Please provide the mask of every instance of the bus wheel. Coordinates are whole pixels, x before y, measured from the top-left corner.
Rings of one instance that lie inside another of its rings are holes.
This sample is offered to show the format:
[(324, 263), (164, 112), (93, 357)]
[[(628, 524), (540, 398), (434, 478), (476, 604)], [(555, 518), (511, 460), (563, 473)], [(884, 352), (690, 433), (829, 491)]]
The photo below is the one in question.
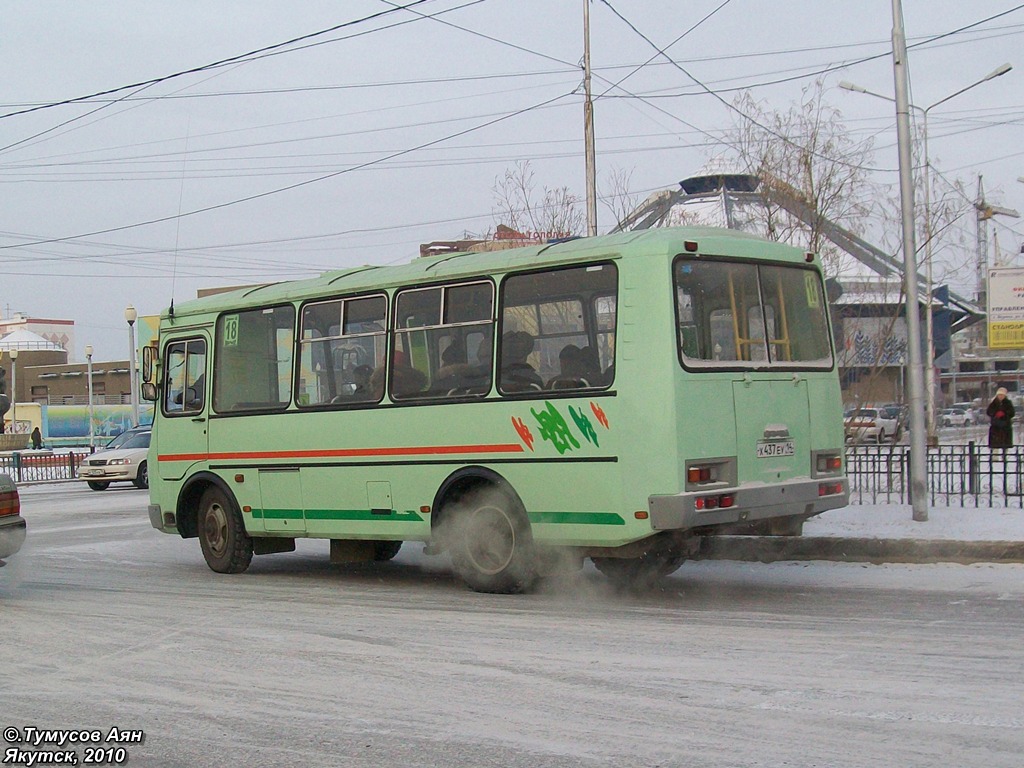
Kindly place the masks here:
[(200, 502), (198, 521), (198, 535), (204, 556), (210, 568), (217, 573), (241, 573), (247, 569), (253, 556), (253, 543), (251, 537), (246, 533), (240, 513), (233, 502), (218, 488), (212, 487), (204, 492)]
[(402, 541), (376, 541), (374, 544), (374, 554), (373, 559), (380, 562), (384, 561), (388, 561), (392, 559), (397, 555), (401, 548), (403, 543)]
[(450, 511), (451, 517), (448, 521), (452, 560), (455, 571), (471, 589), (479, 592), (513, 594), (527, 591), (533, 584), (536, 578), (532, 538), (527, 519), (517, 503), (505, 493), (493, 487), (481, 488), (461, 499)]
[(139, 467), (137, 475), (133, 483), (136, 488), (141, 489), (148, 489), (149, 485), (148, 476), (148, 470), (147, 463), (143, 462)]
[(662, 553), (648, 553), (638, 558), (593, 558), (594, 566), (618, 588), (641, 589), (653, 587), (659, 580), (675, 572), (685, 561), (685, 556)]
[(109, 487), (110, 483), (109, 482), (95, 481), (86, 481), (89, 488), (95, 491), (101, 491), (105, 490)]

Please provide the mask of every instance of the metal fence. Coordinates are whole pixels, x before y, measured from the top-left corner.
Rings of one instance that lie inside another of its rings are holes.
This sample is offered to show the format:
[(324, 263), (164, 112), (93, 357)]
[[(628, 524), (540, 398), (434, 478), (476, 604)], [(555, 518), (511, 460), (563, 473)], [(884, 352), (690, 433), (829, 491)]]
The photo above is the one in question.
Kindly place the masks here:
[(8, 474), (18, 483), (74, 479), (79, 465), (86, 454), (78, 452), (56, 453), (26, 453), (14, 452), (10, 454), (0, 455), (0, 473)]
[[(1024, 459), (1021, 448), (991, 449), (974, 441), (960, 445), (941, 445), (927, 448), (927, 490), (930, 503), (947, 506), (984, 507), (1024, 507)], [(846, 451), (847, 474), (850, 482), (851, 504), (911, 503), (910, 472), (910, 450), (906, 445), (890, 446), (849, 446)]]

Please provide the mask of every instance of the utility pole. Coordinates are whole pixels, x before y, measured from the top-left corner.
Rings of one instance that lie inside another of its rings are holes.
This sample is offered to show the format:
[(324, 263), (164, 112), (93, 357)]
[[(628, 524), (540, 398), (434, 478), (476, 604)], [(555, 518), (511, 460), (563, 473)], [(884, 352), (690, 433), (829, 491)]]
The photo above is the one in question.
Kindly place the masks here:
[(589, 8), (590, 0), (584, 0), (584, 88), (585, 92), (584, 115), (586, 179), (587, 215), (587, 235), (592, 237), (597, 235), (596, 168), (594, 137), (593, 110), (591, 86), (590, 39)]
[(911, 441), (910, 456), (910, 472), (913, 521), (928, 521), (926, 424), (924, 410), (923, 376), (919, 301), (918, 294), (914, 215), (914, 194), (909, 109), (906, 41), (903, 23), (901, 0), (892, 0), (893, 29), (892, 33), (893, 63), (896, 107), (904, 268), (904, 280), (906, 299), (905, 313), (908, 331), (908, 364), (907, 377), (909, 393)]

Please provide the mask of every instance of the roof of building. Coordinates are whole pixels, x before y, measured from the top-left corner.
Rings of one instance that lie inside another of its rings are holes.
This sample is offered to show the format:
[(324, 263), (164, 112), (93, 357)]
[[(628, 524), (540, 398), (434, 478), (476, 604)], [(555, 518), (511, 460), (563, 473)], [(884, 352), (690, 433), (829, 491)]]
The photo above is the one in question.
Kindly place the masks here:
[(5, 350), (14, 349), (36, 351), (64, 351), (61, 346), (25, 329), (19, 329), (0, 338), (0, 349)]

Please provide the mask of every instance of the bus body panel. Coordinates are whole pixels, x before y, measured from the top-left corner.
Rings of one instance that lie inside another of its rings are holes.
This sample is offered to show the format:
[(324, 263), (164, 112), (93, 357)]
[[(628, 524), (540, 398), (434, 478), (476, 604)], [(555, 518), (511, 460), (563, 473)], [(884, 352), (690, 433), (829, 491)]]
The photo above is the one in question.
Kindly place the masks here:
[[(774, 261), (810, 269), (799, 250), (734, 234), (704, 229), (601, 237), (553, 247), (420, 261), (412, 266), (327, 275), (316, 281), (269, 287), (191, 302), (161, 324), (162, 348), (175, 339), (196, 336), (208, 341), (212, 381), (216, 334), (207, 331), (223, 313), (291, 302), (298, 314), (305, 302), (360, 292), (386, 293), (390, 306), (401, 289), (446, 280), (485, 278), (497, 287), (497, 333), (502, 329), (500, 297), (505, 276), (583, 263), (614, 263), (618, 272), (612, 383), (608, 389), (571, 393), (545, 391), (505, 397), (492, 385), (484, 398), (445, 402), (393, 403), (386, 393), (379, 405), (300, 407), (292, 396), (284, 409), (266, 413), (222, 414), (213, 407), (210, 385), (202, 414), (167, 416), (157, 407), (151, 492), (154, 526), (169, 533), (178, 529), (167, 520), (190, 478), (204, 470), (217, 475), (236, 497), (247, 532), (257, 536), (429, 541), (434, 533), (434, 496), (453, 473), (480, 467), (502, 478), (523, 503), (535, 540), (542, 544), (609, 549), (637, 542), (664, 530), (713, 532), (714, 527), (743, 521), (806, 516), (845, 504), (848, 496), (841, 472), (831, 472), (825, 495), (814, 464), (819, 454), (841, 455), (843, 439), (837, 370), (689, 369), (681, 363), (673, 269), (687, 239), (699, 240), (715, 258)], [(708, 488), (690, 483), (687, 473), (708, 464), (720, 474)], [(426, 334), (405, 332), (414, 363), (426, 356)], [(731, 507), (698, 508), (708, 498), (730, 497)]]

